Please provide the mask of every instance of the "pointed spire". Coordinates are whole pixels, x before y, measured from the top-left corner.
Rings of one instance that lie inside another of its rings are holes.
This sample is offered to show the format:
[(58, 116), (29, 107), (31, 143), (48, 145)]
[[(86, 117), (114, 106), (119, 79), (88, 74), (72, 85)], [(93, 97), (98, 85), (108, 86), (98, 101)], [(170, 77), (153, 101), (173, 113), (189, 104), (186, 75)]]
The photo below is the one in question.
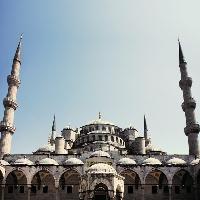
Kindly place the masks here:
[(52, 132), (55, 131), (56, 131), (56, 126), (55, 113), (54, 116), (52, 128)]
[(15, 53), (14, 60), (16, 60), (20, 62), (21, 62), (21, 48), (22, 42), (23, 34), (21, 34), (19, 42)]
[(178, 40), (179, 48), (179, 64), (186, 63), (183, 53), (182, 49), (179, 38)]
[(146, 140), (148, 136), (147, 135), (148, 130), (147, 127), (146, 118), (144, 114), (144, 137)]

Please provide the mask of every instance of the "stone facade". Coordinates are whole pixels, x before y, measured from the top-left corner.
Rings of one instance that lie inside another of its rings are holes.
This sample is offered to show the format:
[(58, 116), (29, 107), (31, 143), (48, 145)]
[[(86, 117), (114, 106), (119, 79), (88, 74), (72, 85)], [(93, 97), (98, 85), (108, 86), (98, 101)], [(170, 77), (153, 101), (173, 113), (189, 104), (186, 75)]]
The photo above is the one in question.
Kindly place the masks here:
[(56, 122), (54, 117), (51, 134), (46, 145), (40, 147), (32, 154), (10, 154), (11, 143), (12, 135), (15, 130), (14, 125), (14, 112), (17, 107), (16, 101), (17, 89), (19, 85), (19, 71), (21, 63), (20, 56), (21, 38), (13, 61), (12, 73), (8, 77), (8, 93), (3, 102), (5, 109), (3, 121), (0, 123), (1, 139), (0, 151), (1, 155), (0, 166), (0, 199), (5, 200), (115, 200), (200, 200), (200, 165), (198, 141), (199, 126), (196, 122), (194, 110), (195, 110), (196, 104), (192, 97), (191, 92), (192, 80), (188, 77), (186, 64), (179, 42), (179, 56), (181, 76), (180, 86), (183, 92), (184, 101), (182, 107), (186, 117), (186, 124), (185, 133), (188, 138), (189, 150), (189, 155), (167, 155), (167, 153), (159, 148), (153, 146), (152, 142), (148, 136), (146, 119), (144, 116), (144, 134), (139, 133), (134, 127), (129, 127), (124, 129), (108, 121), (103, 120), (100, 112), (98, 118), (75, 130), (71, 129), (70, 127), (64, 128), (60, 135), (56, 131)]

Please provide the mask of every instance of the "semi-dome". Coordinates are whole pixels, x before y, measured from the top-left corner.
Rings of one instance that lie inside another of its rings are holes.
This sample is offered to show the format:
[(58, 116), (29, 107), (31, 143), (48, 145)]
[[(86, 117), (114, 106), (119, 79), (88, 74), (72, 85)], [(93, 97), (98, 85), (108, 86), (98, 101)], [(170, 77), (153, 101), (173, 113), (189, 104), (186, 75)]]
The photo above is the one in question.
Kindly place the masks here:
[(39, 161), (40, 166), (41, 165), (58, 165), (57, 161), (53, 160), (55, 159), (47, 158), (45, 158)]
[(128, 158), (124, 158), (120, 159), (117, 163), (117, 164), (122, 165), (135, 165), (136, 164), (135, 160)]
[(161, 161), (155, 158), (150, 157), (150, 158), (145, 159), (142, 163), (144, 165), (160, 165), (163, 163), (159, 162)]
[(189, 164), (194, 165), (200, 164), (199, 163), (200, 159), (196, 158), (198, 159), (195, 159)]
[(186, 160), (185, 162), (184, 160), (179, 158), (174, 157), (170, 159), (167, 161), (168, 166), (169, 165), (185, 165), (186, 164)]
[(64, 165), (83, 165), (84, 164), (80, 159), (74, 158), (71, 158), (67, 159), (64, 163)]
[(90, 159), (92, 157), (105, 157), (110, 158), (110, 156), (107, 152), (99, 150), (100, 151), (96, 151), (94, 152), (90, 155)]
[(88, 168), (87, 172), (89, 173), (93, 173), (97, 174), (104, 173), (115, 174), (116, 172), (116, 170), (110, 165), (103, 163), (97, 163), (99, 164), (95, 164)]
[(0, 160), (0, 165), (6, 166), (4, 165), (10, 165), (7, 161), (3, 160)]
[(39, 148), (36, 152), (54, 152), (55, 150), (55, 145), (46, 144), (48, 145), (44, 145), (44, 146)]
[(26, 158), (19, 158), (21, 159), (17, 159), (14, 163), (16, 165), (33, 165), (33, 162)]

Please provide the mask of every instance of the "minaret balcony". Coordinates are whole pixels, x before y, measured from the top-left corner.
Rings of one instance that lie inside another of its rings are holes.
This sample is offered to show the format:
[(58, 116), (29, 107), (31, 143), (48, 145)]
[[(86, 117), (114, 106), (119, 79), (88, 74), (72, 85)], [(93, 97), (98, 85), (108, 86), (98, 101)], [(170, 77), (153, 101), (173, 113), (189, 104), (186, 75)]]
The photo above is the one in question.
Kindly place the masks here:
[(19, 87), (20, 83), (20, 82), (19, 78), (13, 75), (8, 75), (7, 80), (8, 85), (13, 85)]
[(192, 85), (192, 78), (190, 77), (185, 78), (187, 79), (181, 80), (179, 82), (179, 86), (182, 90), (186, 87), (191, 87)]
[(10, 107), (14, 109), (15, 111), (18, 106), (16, 102), (16, 100), (15, 102), (12, 98), (8, 97), (5, 97), (3, 101), (4, 108), (5, 107)]
[(195, 109), (196, 107), (196, 101), (192, 98), (190, 98), (187, 102), (183, 102), (182, 104), (182, 108), (185, 113), (185, 111), (188, 107), (189, 108)]
[(8, 122), (1, 121), (0, 124), (0, 132), (7, 131), (13, 133), (14, 133), (16, 129), (13, 125)]
[(200, 127), (199, 124), (191, 124), (189, 125), (184, 128), (184, 133), (185, 131), (186, 136), (188, 136), (188, 134), (193, 133), (197, 133), (197, 135), (200, 131)]

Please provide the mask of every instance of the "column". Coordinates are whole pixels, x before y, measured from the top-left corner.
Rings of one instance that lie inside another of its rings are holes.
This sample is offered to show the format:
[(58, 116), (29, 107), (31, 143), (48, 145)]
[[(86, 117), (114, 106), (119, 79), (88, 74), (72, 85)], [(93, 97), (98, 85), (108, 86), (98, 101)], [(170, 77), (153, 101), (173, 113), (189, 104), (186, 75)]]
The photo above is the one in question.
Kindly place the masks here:
[(54, 199), (59, 200), (59, 188), (56, 188), (56, 195), (55, 193), (56, 197), (56, 198)]
[(169, 191), (169, 200), (172, 200), (172, 185), (168, 185)]
[(141, 186), (141, 200), (145, 200), (145, 185), (143, 183)]
[(30, 185), (27, 185), (27, 199), (30, 200), (31, 187)]
[(4, 195), (5, 185), (1, 185), (1, 191), (2, 189), (1, 193), (2, 192), (1, 196), (1, 200), (4, 200)]

